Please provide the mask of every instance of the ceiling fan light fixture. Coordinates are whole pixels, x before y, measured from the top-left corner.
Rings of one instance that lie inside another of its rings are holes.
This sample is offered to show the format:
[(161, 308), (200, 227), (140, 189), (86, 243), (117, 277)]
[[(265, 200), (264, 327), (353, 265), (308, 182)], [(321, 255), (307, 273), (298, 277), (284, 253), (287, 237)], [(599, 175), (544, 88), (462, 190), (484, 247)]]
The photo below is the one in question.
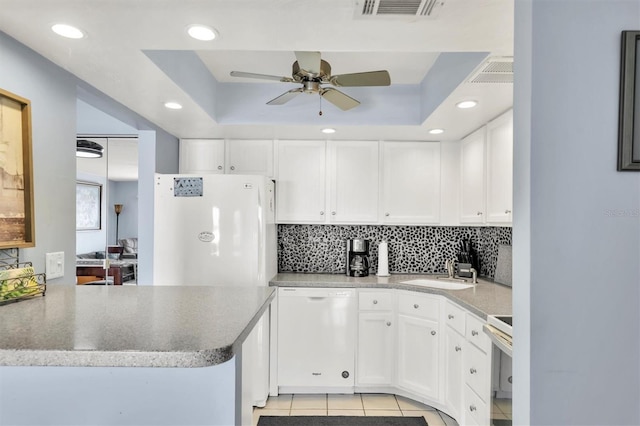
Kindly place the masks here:
[(327, 134), (332, 134), (336, 132), (336, 130), (332, 128), (323, 128), (321, 131), (322, 133)]
[(77, 140), (76, 157), (81, 158), (99, 158), (103, 156), (104, 149), (103, 146), (95, 142), (83, 139)]
[(213, 28), (203, 25), (198, 24), (194, 24), (187, 27), (187, 32), (189, 36), (197, 40), (202, 41), (209, 41), (213, 40), (217, 38), (217, 32)]
[(430, 130), (429, 129), (429, 133), (434, 135), (439, 134), (440, 134), (444, 133), (444, 129), (439, 128), (435, 128)]
[(477, 106), (478, 102), (474, 100), (466, 100), (464, 101), (458, 102), (456, 105), (457, 108), (462, 109), (468, 109)]
[(63, 37), (73, 39), (80, 39), (85, 36), (84, 32), (78, 28), (67, 24), (58, 23), (51, 26), (51, 30), (55, 33)]
[(166, 102), (164, 105), (167, 109), (178, 110), (182, 109), (182, 105), (176, 102)]

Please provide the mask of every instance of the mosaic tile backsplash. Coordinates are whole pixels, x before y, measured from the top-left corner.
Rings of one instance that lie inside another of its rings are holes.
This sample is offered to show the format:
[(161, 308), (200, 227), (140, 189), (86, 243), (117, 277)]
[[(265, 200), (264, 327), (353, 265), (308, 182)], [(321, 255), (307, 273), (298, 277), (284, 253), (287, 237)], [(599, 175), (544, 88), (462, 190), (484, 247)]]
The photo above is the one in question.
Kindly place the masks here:
[(472, 249), (476, 252), (480, 265), (479, 276), (494, 278), (497, 260), (498, 245), (512, 245), (512, 231), (510, 227), (453, 227), (358, 225), (353, 226), (339, 225), (282, 225), (278, 226), (278, 272), (329, 273), (345, 273), (346, 239), (361, 238), (370, 240), (370, 275), (377, 272), (378, 244), (383, 240), (387, 241), (389, 248), (389, 273), (445, 273), (445, 259), (456, 258), (460, 241), (466, 239), (470, 241)]

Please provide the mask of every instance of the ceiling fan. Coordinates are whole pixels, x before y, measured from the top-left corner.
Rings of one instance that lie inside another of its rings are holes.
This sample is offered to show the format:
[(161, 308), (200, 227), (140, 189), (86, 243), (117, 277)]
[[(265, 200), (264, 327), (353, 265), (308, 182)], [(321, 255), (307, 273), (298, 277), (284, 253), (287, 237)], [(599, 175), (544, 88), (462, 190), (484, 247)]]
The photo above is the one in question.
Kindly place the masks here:
[(345, 74), (332, 76), (329, 63), (321, 59), (321, 52), (295, 51), (296, 60), (292, 66), (292, 77), (285, 77), (236, 71), (232, 71), (230, 75), (234, 77), (241, 77), (271, 80), (289, 83), (301, 83), (302, 87), (290, 90), (268, 102), (267, 105), (283, 105), (301, 93), (317, 94), (339, 108), (346, 111), (359, 105), (359, 101), (334, 88), (327, 88), (320, 86), (327, 83), (337, 87), (390, 86), (390, 77), (388, 71), (384, 70)]

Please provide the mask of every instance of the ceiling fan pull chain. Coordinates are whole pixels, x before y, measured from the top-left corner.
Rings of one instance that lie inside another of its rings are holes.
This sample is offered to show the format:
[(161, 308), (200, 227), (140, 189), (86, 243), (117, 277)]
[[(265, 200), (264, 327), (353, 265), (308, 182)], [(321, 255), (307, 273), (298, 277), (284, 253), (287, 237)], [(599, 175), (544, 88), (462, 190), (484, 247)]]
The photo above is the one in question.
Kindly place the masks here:
[(320, 95), (319, 98), (319, 116), (322, 116), (323, 112), (322, 114), (322, 95)]

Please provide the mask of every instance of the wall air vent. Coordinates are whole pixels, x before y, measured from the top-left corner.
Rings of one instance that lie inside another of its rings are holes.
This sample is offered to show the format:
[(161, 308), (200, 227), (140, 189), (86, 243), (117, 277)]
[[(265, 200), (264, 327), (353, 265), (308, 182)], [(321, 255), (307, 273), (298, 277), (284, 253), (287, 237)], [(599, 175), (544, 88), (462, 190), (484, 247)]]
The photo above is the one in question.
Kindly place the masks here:
[(475, 70), (467, 80), (468, 83), (513, 83), (513, 57), (490, 57)]
[(374, 17), (380, 18), (391, 17), (416, 17), (433, 18), (437, 16), (444, 4), (445, 0), (356, 0), (356, 16), (369, 18)]

